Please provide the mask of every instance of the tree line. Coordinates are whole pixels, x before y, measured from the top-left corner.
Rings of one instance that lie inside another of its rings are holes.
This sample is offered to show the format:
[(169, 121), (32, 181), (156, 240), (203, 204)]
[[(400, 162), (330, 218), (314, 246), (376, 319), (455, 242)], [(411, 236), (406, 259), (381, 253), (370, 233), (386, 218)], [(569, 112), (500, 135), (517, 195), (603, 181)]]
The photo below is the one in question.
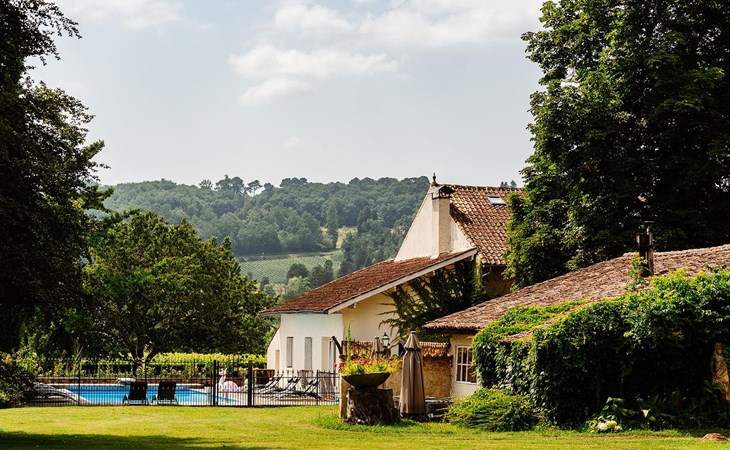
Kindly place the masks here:
[(386, 233), (412, 218), (428, 186), (427, 177), (407, 178), (353, 179), (348, 182), (318, 183), (309, 181), (305, 178), (286, 178), (276, 187), (270, 183), (261, 184), (257, 179), (246, 184), (240, 177), (226, 177), (214, 183), (206, 179), (197, 186), (184, 185), (165, 180), (113, 185), (114, 193), (105, 201), (105, 206), (113, 210), (140, 209), (153, 211), (174, 223), (187, 220), (205, 237), (231, 238), (231, 249), (237, 255), (251, 255), (321, 251), (334, 249), (338, 239), (338, 230), (343, 227), (361, 227), (364, 221), (363, 211), (368, 211), (368, 218), (377, 218), (378, 224)]

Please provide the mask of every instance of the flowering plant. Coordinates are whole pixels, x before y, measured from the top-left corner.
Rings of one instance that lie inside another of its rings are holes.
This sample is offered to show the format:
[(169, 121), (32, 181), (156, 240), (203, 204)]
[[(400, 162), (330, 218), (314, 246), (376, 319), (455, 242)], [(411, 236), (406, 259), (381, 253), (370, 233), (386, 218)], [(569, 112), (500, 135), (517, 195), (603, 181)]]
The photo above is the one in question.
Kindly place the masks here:
[(392, 373), (398, 370), (400, 366), (400, 359), (395, 356), (372, 358), (357, 357), (353, 358), (351, 350), (351, 321), (348, 322), (345, 345), (345, 360), (341, 362), (339, 368), (342, 376), (352, 375), (378, 373)]
[(400, 361), (397, 357), (391, 356), (392, 357), (378, 358), (350, 358), (340, 364), (340, 371), (342, 375), (370, 374), (371, 373), (392, 373), (398, 370), (400, 366)]

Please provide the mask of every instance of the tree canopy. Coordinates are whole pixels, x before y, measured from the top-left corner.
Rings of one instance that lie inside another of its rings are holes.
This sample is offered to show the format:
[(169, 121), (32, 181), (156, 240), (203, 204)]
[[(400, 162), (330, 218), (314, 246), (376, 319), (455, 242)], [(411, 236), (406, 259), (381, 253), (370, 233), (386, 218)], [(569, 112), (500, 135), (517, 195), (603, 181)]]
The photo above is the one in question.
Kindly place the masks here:
[(509, 228), (508, 274), (514, 278), (516, 286), (525, 286), (622, 253), (634, 247), (634, 236), (643, 222), (653, 221), (657, 246), (664, 250), (709, 246), (730, 242), (730, 111), (730, 3), (721, 1), (635, 0), (608, 2), (597, 0), (567, 0), (544, 3), (542, 13), (543, 30), (524, 34), (530, 59), (539, 64), (544, 73), (541, 83), (545, 89), (532, 95), (531, 111), (536, 121), (531, 126), (535, 150), (523, 172), (526, 196), (511, 198), (512, 219)]
[(28, 58), (58, 57), (53, 35), (79, 36), (75, 23), (65, 17), (57, 7), (42, 0), (10, 0), (0, 2), (0, 123), (0, 258), (0, 309), (4, 312), (0, 327), (0, 350), (11, 350), (17, 348), (22, 323), (37, 312), (48, 315), (80, 299), (82, 258), (86, 251), (86, 237), (95, 224), (85, 211), (90, 208), (100, 208), (104, 195), (94, 182), (97, 165), (92, 159), (103, 147), (102, 141), (86, 145), (86, 125), (92, 118), (81, 103), (61, 90), (34, 83), (28, 75)]
[(92, 300), (81, 320), (88, 332), (87, 343), (90, 348), (130, 355), (136, 360), (148, 359), (161, 352), (178, 351), (241, 353), (259, 353), (263, 351), (263, 337), (269, 327), (258, 319), (257, 313), (272, 304), (272, 300), (259, 291), (254, 283), (241, 276), (239, 266), (230, 251), (230, 242), (226, 239), (219, 246), (214, 239), (203, 241), (191, 225), (184, 221), (178, 225), (171, 225), (153, 213), (133, 213), (130, 218), (113, 225), (92, 247), (92, 261), (85, 269), (87, 291)]
[(304, 178), (289, 178), (282, 180), (279, 187), (256, 180), (246, 183), (240, 178), (227, 176), (217, 182), (205, 180), (198, 186), (188, 186), (165, 180), (136, 183), (127, 183), (114, 186), (114, 193), (105, 203), (107, 207), (118, 211), (135, 208), (153, 211), (173, 222), (188, 220), (204, 237), (231, 238), (233, 252), (238, 256), (303, 252), (326, 251), (334, 248), (338, 238), (338, 227), (354, 227), (359, 225), (362, 211), (367, 208), (380, 219), (386, 232), (394, 228), (399, 220), (412, 218), (428, 187), (428, 179), (424, 177), (397, 180), (392, 178), (370, 179), (354, 179), (347, 183), (313, 183)]

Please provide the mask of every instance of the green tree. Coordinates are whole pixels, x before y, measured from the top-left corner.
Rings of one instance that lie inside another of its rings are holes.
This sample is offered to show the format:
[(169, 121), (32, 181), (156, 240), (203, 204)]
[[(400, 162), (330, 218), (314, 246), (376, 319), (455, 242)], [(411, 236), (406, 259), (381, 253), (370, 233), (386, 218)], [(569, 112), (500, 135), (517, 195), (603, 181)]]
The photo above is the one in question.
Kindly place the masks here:
[(469, 260), (456, 262), (453, 268), (443, 268), (435, 271), (431, 277), (421, 277), (414, 279), (403, 285), (397, 286), (392, 293), (388, 294), (394, 302), (394, 309), (384, 314), (393, 316), (381, 322), (397, 330), (398, 336), (405, 341), (410, 331), (414, 331), (424, 339), (439, 341), (444, 339), (442, 335), (432, 335), (425, 332), (423, 326), (428, 322), (455, 312), (460, 311), (487, 300), (481, 282), (481, 268), (477, 262)]
[(333, 264), (331, 260), (326, 260), (322, 265), (316, 264), (312, 269), (309, 276), (309, 282), (312, 288), (316, 288), (323, 285), (328, 283), (334, 280), (334, 275)]
[(47, 317), (77, 303), (81, 295), (82, 256), (86, 254), (86, 237), (95, 225), (94, 219), (85, 213), (88, 209), (100, 207), (105, 194), (97, 188), (95, 171), (99, 165), (91, 160), (104, 147), (102, 142), (85, 145), (87, 131), (84, 126), (92, 119), (81, 103), (61, 90), (34, 83), (28, 73), (32, 67), (26, 64), (29, 58), (44, 59), (58, 56), (53, 35), (79, 37), (75, 22), (64, 17), (58, 7), (43, 0), (7, 0), (0, 3), (0, 243), (0, 308), (3, 318), (0, 325), (0, 350), (10, 351), (18, 347), (21, 326), (32, 314), (39, 313)]
[(730, 3), (717, 1), (637, 0), (610, 2), (599, 0), (565, 0), (542, 5), (544, 30), (525, 34), (530, 59), (539, 64), (544, 73), (541, 83), (545, 89), (532, 95), (531, 110), (536, 122), (531, 127), (535, 149), (522, 173), (525, 181), (525, 198), (512, 197), (511, 207), (513, 218), (509, 227), (508, 273), (520, 287), (620, 254), (633, 247), (634, 236), (643, 221), (653, 221), (657, 246), (666, 250), (716, 245), (730, 241), (730, 98)]
[(272, 304), (272, 300), (257, 290), (256, 284), (241, 276), (239, 266), (230, 251), (228, 239), (218, 246), (215, 240), (203, 241), (189, 224), (170, 225), (153, 213), (135, 213), (125, 221), (117, 223), (101, 236), (92, 249), (92, 263), (86, 267), (86, 289), (93, 300), (88, 307), (88, 346), (131, 356), (134, 361), (148, 360), (158, 353), (167, 351), (238, 352), (258, 353), (264, 350), (264, 336), (268, 327), (257, 318), (257, 313)]
[(287, 284), (284, 289), (284, 293), (280, 296), (282, 302), (302, 295), (310, 291), (311, 287), (307, 278), (302, 277), (298, 276), (295, 276), (288, 279)]
[(339, 234), (338, 230), (340, 225), (339, 215), (338, 211), (337, 202), (331, 200), (328, 204), (326, 212), (326, 221), (325, 225), (327, 229), (327, 235), (332, 243), (331, 248), (335, 248), (338, 240)]
[(289, 268), (287, 272), (286, 277), (287, 281), (292, 278), (295, 277), (305, 278), (309, 277), (309, 271), (304, 264), (300, 263), (293, 263)]

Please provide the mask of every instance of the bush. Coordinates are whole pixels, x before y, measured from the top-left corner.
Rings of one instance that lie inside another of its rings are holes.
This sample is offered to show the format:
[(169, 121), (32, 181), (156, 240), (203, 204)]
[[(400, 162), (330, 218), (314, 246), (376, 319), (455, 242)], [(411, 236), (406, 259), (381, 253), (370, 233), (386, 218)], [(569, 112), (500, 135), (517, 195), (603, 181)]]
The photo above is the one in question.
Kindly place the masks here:
[(14, 364), (12, 358), (8, 355), (0, 354), (0, 409), (20, 405), (25, 395), (23, 380), (32, 380), (33, 376), (28, 371), (21, 367)]
[[(650, 410), (655, 416), (639, 417), (638, 422), (650, 421), (652, 427), (687, 424), (710, 426), (727, 415), (717, 391), (705, 388), (711, 380), (709, 366), (715, 343), (730, 344), (730, 272), (712, 271), (690, 278), (683, 272), (652, 279), (650, 288), (640, 292), (633, 290), (616, 299), (580, 306), (565, 304), (556, 307), (515, 309), (479, 333), (474, 339), (474, 358), (481, 379), (486, 387), (497, 387), (526, 396), (548, 419), (561, 425), (578, 425), (599, 412), (609, 398), (624, 398), (628, 409), (637, 411)], [(511, 338), (511, 334), (532, 331)], [(651, 408), (641, 403), (652, 403)]]
[(497, 389), (480, 389), (471, 396), (463, 400), (459, 400), (450, 407), (445, 416), (446, 420), (460, 426), (473, 427), (488, 431), (522, 431), (532, 429), (539, 421), (535, 409), (526, 396), (518, 395), (511, 395)]

